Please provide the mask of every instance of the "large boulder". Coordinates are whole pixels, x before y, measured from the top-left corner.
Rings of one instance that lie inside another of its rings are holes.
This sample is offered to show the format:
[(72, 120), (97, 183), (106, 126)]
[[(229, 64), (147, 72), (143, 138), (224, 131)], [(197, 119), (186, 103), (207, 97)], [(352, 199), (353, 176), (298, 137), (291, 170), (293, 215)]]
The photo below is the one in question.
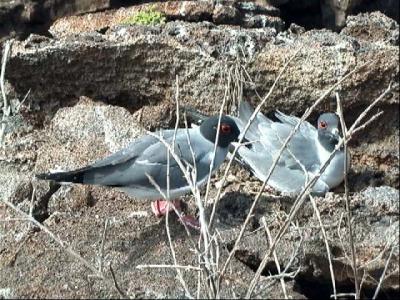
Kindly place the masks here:
[(90, 12), (106, 9), (110, 7), (112, 1), (108, 0), (73, 0), (69, 1), (57, 0), (26, 0), (4, 1), (0, 1), (0, 42), (8, 36), (25, 37), (33, 32), (44, 32), (53, 21), (60, 17), (65, 16)]

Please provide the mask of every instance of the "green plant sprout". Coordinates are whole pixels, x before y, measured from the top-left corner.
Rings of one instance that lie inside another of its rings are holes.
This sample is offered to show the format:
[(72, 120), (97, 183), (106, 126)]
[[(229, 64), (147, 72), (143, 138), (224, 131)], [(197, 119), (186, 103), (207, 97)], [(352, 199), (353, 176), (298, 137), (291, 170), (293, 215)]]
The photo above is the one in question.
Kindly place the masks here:
[(145, 10), (141, 11), (140, 11), (131, 16), (128, 17), (121, 22), (121, 24), (130, 25), (156, 25), (163, 24), (166, 22), (166, 18), (164, 13), (155, 10), (154, 7), (151, 7)]

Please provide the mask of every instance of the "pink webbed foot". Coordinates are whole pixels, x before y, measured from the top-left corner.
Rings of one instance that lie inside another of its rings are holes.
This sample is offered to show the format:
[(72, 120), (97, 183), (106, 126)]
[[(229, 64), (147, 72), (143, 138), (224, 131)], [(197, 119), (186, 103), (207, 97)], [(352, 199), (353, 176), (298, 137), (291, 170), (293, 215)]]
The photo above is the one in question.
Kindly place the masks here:
[(193, 228), (199, 230), (200, 228), (200, 224), (198, 220), (192, 216), (188, 215), (182, 215), (181, 212), (181, 201), (179, 200), (174, 200), (169, 202), (165, 200), (160, 200), (160, 199), (151, 203), (151, 207), (153, 212), (157, 217), (161, 217), (165, 215), (168, 212), (174, 211), (174, 206), (179, 215), (178, 217), (181, 222), (182, 223), (188, 227)]
[(188, 227), (195, 229), (200, 230), (200, 224), (198, 220), (192, 216), (188, 215), (183, 215), (185, 216), (181, 216), (180, 221), (186, 225)]
[(266, 185), (264, 189), (265, 192), (272, 194), (276, 194), (277, 192), (272, 186)]
[(154, 214), (158, 217), (164, 216), (168, 211), (170, 212), (174, 210), (173, 206), (175, 207), (177, 211), (181, 211), (181, 205), (180, 200), (174, 200), (169, 202), (165, 200), (160, 200), (160, 199), (151, 203), (151, 207)]

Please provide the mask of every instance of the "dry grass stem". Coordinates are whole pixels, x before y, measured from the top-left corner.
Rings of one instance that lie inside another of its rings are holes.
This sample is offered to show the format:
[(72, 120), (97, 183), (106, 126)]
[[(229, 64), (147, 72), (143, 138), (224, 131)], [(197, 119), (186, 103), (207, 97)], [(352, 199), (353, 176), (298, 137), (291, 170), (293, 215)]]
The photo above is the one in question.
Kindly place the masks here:
[[(266, 222), (265, 218), (263, 216), (262, 221), (266, 233), (267, 235), (268, 243), (271, 244), (272, 242), (272, 238), (271, 233)], [(278, 273), (278, 275), (282, 275), (280, 265), (279, 260), (277, 256), (276, 251), (273, 251), (273, 255), (275, 263)], [(281, 284), (282, 289), (285, 299), (288, 299), (285, 282), (283, 277), (282, 277), (279, 279)]]
[[(339, 293), (337, 295), (336, 294), (337, 298), (342, 298), (355, 297), (356, 294), (354, 293)], [(333, 296), (335, 295), (331, 295), (330, 299), (331, 298), (335, 297)]]
[[(173, 259), (174, 265), (178, 265), (176, 255), (175, 249), (173, 243), (170, 232), (169, 219), (169, 209), (167, 209), (166, 220), (165, 224), (168, 240), (171, 252), (172, 257)], [(179, 280), (184, 290), (187, 297), (191, 299), (194, 297), (190, 294), (190, 293), (186, 283), (181, 272), (180, 268), (175, 268)]]
[[(188, 232), (190, 232), (189, 231), (184, 222), (182, 222), (182, 218), (181, 213), (177, 211), (175, 207), (170, 201), (165, 194), (161, 189), (154, 179), (153, 177), (148, 174), (146, 174), (151, 184), (157, 189), (160, 194), (168, 203), (175, 211), (175, 212)], [(166, 220), (165, 225), (170, 249), (174, 265), (178, 265), (176, 257), (176, 254), (174, 246), (172, 240), (170, 232), (169, 219), (169, 209), (167, 209), (166, 217), (165, 220)], [(192, 298), (193, 298), (190, 293), (187, 287), (187, 285), (179, 268), (175, 268), (176, 272), (178, 276), (178, 278), (181, 284), (185, 291), (187, 297)], [(167, 178), (169, 178), (168, 173), (167, 171)], [(170, 179), (167, 179), (167, 183), (168, 181)], [(166, 192), (169, 193), (169, 191)], [(168, 168), (169, 170), (169, 165)]]
[[(332, 262), (330, 249), (328, 240), (324, 226), (317, 206), (314, 198), (310, 195), (311, 202), (316, 215), (319, 222), (319, 227), (321, 230), (323, 235), (324, 241), (326, 247), (328, 259), (331, 278), (334, 295), (334, 296), (336, 300), (336, 288), (335, 277)], [(305, 176), (305, 180), (304, 187), (306, 187), (309, 181), (309, 176), (308, 172), (305, 167), (297, 158), (292, 152), (289, 147), (288, 149), (287, 147), (287, 151), (300, 167), (302, 170)], [(278, 135), (275, 136), (281, 141), (282, 144), (282, 141)], [(272, 241), (269, 242), (272, 243)]]
[[(244, 232), (245, 228), (250, 220), (252, 216), (255, 207), (262, 194), (265, 187), (277, 163), (290, 140), (297, 131), (302, 123), (311, 113), (317, 106), (320, 103), (338, 86), (349, 77), (353, 74), (357, 72), (368, 65), (372, 64), (374, 62), (367, 62), (362, 65), (354, 69), (344, 76), (336, 83), (320, 96), (311, 107), (307, 109), (298, 123), (293, 129), (285, 141), (283, 145), (273, 163), (269, 171), (266, 179), (263, 183), (251, 207), (237, 239), (233, 248), (230, 253), (228, 258), (221, 272), (222, 276), (224, 274), (225, 270), (237, 247)], [(305, 198), (304, 194), (316, 181), (319, 177), (313, 179), (303, 191), (295, 202), (292, 208), (292, 215), (294, 216), (298, 209), (303, 203)], [(263, 101), (257, 106), (254, 112), (244, 130), (243, 136), (245, 134), (252, 121), (260, 109)], [(256, 274), (256, 282), (261, 274), (261, 265), (259, 270)], [(333, 157), (333, 154), (330, 159), (324, 167), (322, 171), (326, 168), (330, 161)], [(282, 231), (280, 235), (283, 235), (287, 228), (282, 228)], [(254, 285), (250, 285), (250, 290), (254, 289)], [(277, 236), (278, 240), (282, 237), (281, 236)], [(267, 95), (263, 100), (270, 94), (271, 90)], [(293, 56), (288, 63), (294, 58)], [(289, 224), (290, 220), (286, 225), (287, 226)], [(295, 55), (298, 53), (296, 51)], [(286, 64), (283, 69), (285, 68)]]
[[(167, 195), (164, 194), (151, 176), (147, 175), (150, 181), (167, 201), (169, 201), (169, 184), (170, 180), (169, 167), (170, 155), (174, 159), (183, 173), (186, 180), (195, 198), (199, 213), (201, 235), (203, 238), (205, 251), (201, 253), (200, 250), (200, 243), (198, 247), (193, 247), (198, 251), (200, 265), (207, 274), (207, 287), (210, 297), (216, 296), (217, 291), (211, 275), (216, 273), (216, 270), (213, 271), (214, 265), (214, 258), (212, 254), (207, 251), (210, 249), (210, 236), (208, 232), (208, 228), (203, 204), (201, 200), (200, 193), (197, 184), (197, 167), (195, 163), (195, 154), (193, 150), (188, 129), (186, 117), (184, 114), (184, 117), (187, 140), (194, 164), (193, 167), (186, 162), (185, 161), (186, 167), (178, 155), (174, 152), (175, 148), (175, 139), (178, 128), (179, 114), (179, 106), (178, 97), (176, 97), (177, 109), (177, 120), (175, 128), (173, 143), (170, 145), (163, 139), (162, 135), (157, 136), (149, 132), (150, 135), (154, 136), (166, 147), (166, 151), (168, 151), (167, 182)], [(174, 261), (174, 265), (178, 265), (176, 261), (176, 257), (169, 231), (168, 217), (168, 213), (167, 211), (166, 222), (166, 229), (170, 244), (171, 251)], [(191, 297), (185, 283), (184, 282), (179, 269), (176, 270), (187, 295)], [(181, 213), (176, 211), (176, 207), (172, 206), (185, 228), (190, 237), (190, 233), (185, 223), (183, 222)], [(177, 77), (176, 85), (177, 95), (179, 86)], [(219, 128), (218, 126), (217, 135), (219, 134)], [(220, 113), (219, 123), (222, 115)], [(214, 158), (215, 154), (216, 147), (214, 150)], [(212, 170), (212, 164), (209, 169)]]
[(99, 268), (99, 272), (101, 273), (103, 272), (104, 258), (104, 248), (106, 237), (109, 221), (110, 220), (106, 219), (104, 224), (104, 228), (103, 232), (102, 237), (100, 248)]
[(191, 266), (175, 265), (174, 265), (156, 264), (154, 265), (138, 265), (135, 267), (139, 269), (154, 268), (171, 268), (178, 269), (191, 270), (198, 271), (202, 271), (204, 270), (198, 267)]
[(398, 85), (394, 86), (392, 82), (390, 82), (388, 86), (383, 93), (382, 93), (364, 110), (358, 117), (354, 122), (348, 131), (348, 135), (352, 135), (356, 132), (360, 130), (365, 128), (366, 124), (370, 124), (368, 120), (365, 124), (358, 126), (361, 122), (366, 116), (372, 108), (373, 108), (387, 95)]
[[(217, 148), (217, 143), (215, 143), (213, 153), (212, 160), (210, 165), (209, 174), (207, 182), (206, 191), (204, 198), (204, 202), (206, 206), (208, 200), (211, 184), (212, 170), (214, 165), (215, 155)], [(225, 85), (225, 90), (223, 100), (220, 108), (219, 115), (218, 129), (217, 131), (216, 140), (218, 140), (220, 132), (219, 130), (220, 126), (220, 120), (223, 114), (223, 109), (224, 109), (228, 93), (229, 87), (231, 82), (231, 78), (229, 76), (228, 78), (228, 82), (226, 86)]]
[(313, 196), (310, 195), (310, 200), (312, 204), (315, 214), (318, 220), (323, 237), (326, 249), (329, 264), (329, 268), (331, 277), (332, 284), (333, 294), (334, 299), (337, 299), (337, 295), (336, 286), (335, 276), (332, 261), (332, 255), (331, 253), (327, 235), (324, 227), (323, 224), (320, 213), (315, 200)]
[[(197, 165), (195, 160), (196, 156), (194, 152), (190, 138), (186, 114), (184, 114), (184, 121), (186, 132), (186, 136), (192, 158), (193, 163), (191, 175), (192, 175), (192, 181), (196, 191), (192, 194), (195, 198), (196, 204), (199, 211), (200, 229), (201, 236), (203, 239), (204, 245), (203, 256), (206, 267), (210, 272), (207, 277), (207, 289), (210, 297), (214, 298), (218, 294), (214, 278), (214, 274), (216, 273), (214, 261), (213, 247), (211, 247), (212, 243), (211, 244), (210, 234), (208, 230), (207, 221), (204, 207), (197, 184)], [(220, 114), (217, 127), (216, 139), (217, 141), (220, 131), (220, 125), (222, 114)], [(213, 163), (217, 147), (215, 145), (212, 157), (211, 166)], [(201, 238), (198, 243), (200, 249), (201, 243)]]
[[(300, 49), (293, 54), (281, 69), (279, 73), (266, 96), (263, 99), (260, 104), (256, 107), (254, 111), (243, 130), (241, 134), (242, 135), (237, 145), (234, 150), (226, 168), (224, 174), (222, 178), (220, 187), (217, 192), (216, 199), (214, 202), (210, 218), (209, 225), (210, 230), (212, 228), (213, 222), (215, 215), (217, 205), (218, 205), (222, 190), (232, 163), (241, 144), (247, 131), (254, 120), (256, 116), (261, 109), (264, 104), (272, 93), (276, 85), (277, 84), (289, 65), (292, 61), (297, 55), (300, 51)], [(232, 257), (233, 254), (230, 254), (227, 261), (225, 265), (227, 265)], [(248, 222), (245, 221), (244, 227), (246, 227)], [(223, 275), (225, 267), (224, 267), (221, 273)], [(249, 214), (250, 216), (252, 213), (251, 208)], [(254, 202), (257, 203), (256, 199), (253, 203), (255, 207)]]
[(6, 95), (5, 86), (5, 75), (6, 67), (12, 42), (7, 40), (4, 44), (4, 49), (2, 59), (1, 69), (0, 76), (0, 87), (3, 100), (3, 113), (1, 125), (0, 130), (0, 147), (2, 147), (3, 146), (4, 136), (7, 124), (7, 120), (10, 115), (11, 111), (11, 107), (10, 106)]
[[(175, 92), (176, 114), (176, 119), (173, 137), (172, 142), (172, 148), (175, 149), (176, 136), (179, 124), (179, 78), (180, 77), (176, 76), (175, 87)], [(167, 202), (168, 200), (168, 205), (172, 207), (176, 210), (174, 206), (170, 201), (170, 154), (167, 149), (167, 194), (165, 195), (162, 193), (160, 188), (156, 184), (152, 177), (150, 180), (154, 186), (156, 186), (160, 193)], [(165, 220), (165, 224), (169, 245), (174, 263), (174, 265), (178, 265), (176, 257), (176, 254), (170, 232), (169, 221), (169, 213), (170, 209), (168, 207)], [(176, 268), (177, 275), (180, 282), (184, 290), (187, 297), (193, 298), (190, 293), (188, 289), (187, 285), (180, 270), (181, 269)], [(179, 212), (178, 216), (182, 220), (181, 214)]]
[[(355, 245), (353, 235), (352, 216), (350, 207), (350, 203), (348, 187), (347, 167), (348, 163), (348, 154), (347, 143), (344, 143), (344, 177), (345, 199), (345, 204), (347, 216), (347, 223), (349, 234), (349, 240), (351, 252), (351, 264), (353, 271), (355, 291), (355, 299), (359, 299), (360, 297), (358, 274), (357, 262)], [(336, 91), (337, 108), (337, 112), (339, 116), (343, 136), (347, 136), (347, 129), (344, 118), (342, 104), (338, 93)]]
[[(185, 178), (191, 188), (192, 194), (196, 195), (196, 188), (194, 188), (192, 179), (190, 174), (188, 170), (184, 167), (183, 163), (179, 157), (174, 151), (169, 143), (166, 142), (162, 135), (158, 135), (148, 131), (148, 134), (156, 138), (167, 148), (169, 152), (176, 162), (184, 175)], [(185, 229), (187, 234), (190, 238), (193, 247), (206, 263), (206, 266), (210, 264), (206, 262), (208, 258), (204, 255), (193, 241), (193, 239), (191, 239), (191, 235), (190, 231), (185, 223), (183, 222), (181, 213), (177, 211), (173, 204), (172, 207), (183, 225)], [(152, 177), (148, 174), (146, 174), (150, 182), (158, 191), (163, 198), (167, 199), (165, 194), (162, 191), (159, 186)], [(202, 264), (205, 270), (209, 275), (209, 270)]]
[(389, 264), (389, 263), (391, 259), (395, 249), (398, 244), (396, 246), (396, 244), (394, 241), (393, 244), (387, 260), (385, 264), (385, 266), (379, 281), (378, 285), (372, 298), (372, 299), (376, 299), (378, 295), (381, 288), (383, 282), (385, 278), (385, 275), (387, 271)]
[(129, 298), (120, 287), (116, 279), (115, 273), (112, 267), (112, 266), (111, 262), (109, 266), (110, 273), (112, 277), (112, 281), (114, 285), (114, 287), (118, 292), (121, 297), (125, 299), (128, 298)]

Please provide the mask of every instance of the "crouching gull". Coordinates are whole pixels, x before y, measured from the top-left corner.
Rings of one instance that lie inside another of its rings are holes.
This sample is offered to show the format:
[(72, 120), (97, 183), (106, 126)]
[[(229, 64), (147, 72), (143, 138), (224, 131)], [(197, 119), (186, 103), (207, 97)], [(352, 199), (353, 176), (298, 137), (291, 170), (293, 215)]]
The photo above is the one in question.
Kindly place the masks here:
[[(307, 176), (310, 181), (319, 171), (321, 167), (325, 164), (334, 150), (340, 139), (339, 128), (339, 117), (333, 113), (324, 113), (319, 116), (316, 128), (306, 121), (301, 124), (282, 154), (268, 182), (271, 187), (282, 192), (290, 194), (298, 194), (306, 184)], [(252, 147), (240, 147), (238, 151), (239, 161), (250, 169), (253, 174), (262, 181), (266, 179), (270, 168), (285, 141), (300, 119), (293, 116), (289, 116), (278, 111), (274, 114), (279, 121), (273, 121), (259, 112), (256, 116), (245, 135), (248, 141), (253, 141)], [(331, 189), (339, 185), (344, 180), (344, 163), (345, 155), (343, 149), (339, 149), (311, 190), (312, 194), (323, 195)], [(239, 118), (235, 118), (237, 125), (242, 131), (254, 110), (247, 102), (241, 101), (239, 109)], [(347, 159), (347, 170), (351, 159)]]

